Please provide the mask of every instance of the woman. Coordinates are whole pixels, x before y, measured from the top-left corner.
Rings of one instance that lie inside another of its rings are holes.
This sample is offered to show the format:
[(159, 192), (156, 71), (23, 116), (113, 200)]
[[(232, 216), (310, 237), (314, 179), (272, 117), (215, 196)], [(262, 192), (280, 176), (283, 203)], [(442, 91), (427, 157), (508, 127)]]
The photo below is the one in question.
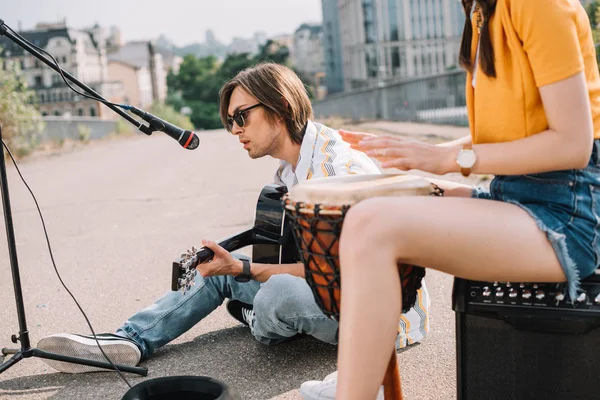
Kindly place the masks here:
[[(581, 4), (575, 0), (480, 0), (475, 4), (469, 0), (462, 0), (467, 17), (460, 54), (461, 65), (467, 70), (467, 104), (471, 133), (469, 137), (440, 146), (394, 138), (347, 132), (342, 136), (355, 147), (382, 161), (384, 167), (406, 170), (415, 169), (441, 175), (453, 172), (491, 174), (496, 175), (488, 191), (456, 185), (446, 187), (445, 197), (373, 198), (352, 207), (345, 218), (340, 244), (340, 258), (343, 283), (338, 364), (339, 372), (337, 398), (346, 400), (375, 398), (393, 348), (398, 316), (402, 307), (397, 261), (435, 269), (469, 280), (533, 282), (568, 282), (568, 293), (574, 297), (581, 281), (599, 267), (600, 209), (600, 80), (589, 20)], [(364, 265), (372, 266), (366, 275)]]

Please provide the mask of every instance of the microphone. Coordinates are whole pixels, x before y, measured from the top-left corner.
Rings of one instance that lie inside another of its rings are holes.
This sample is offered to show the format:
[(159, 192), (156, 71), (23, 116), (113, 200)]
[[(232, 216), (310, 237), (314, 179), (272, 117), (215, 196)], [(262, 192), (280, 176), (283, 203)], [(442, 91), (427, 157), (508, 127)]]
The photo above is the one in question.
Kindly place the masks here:
[(196, 149), (199, 145), (199, 138), (195, 133), (188, 130), (185, 130), (144, 111), (131, 106), (129, 110), (133, 113), (149, 123), (150, 127), (156, 130), (164, 132), (169, 136), (178, 141), (179, 144), (183, 147), (190, 150)]

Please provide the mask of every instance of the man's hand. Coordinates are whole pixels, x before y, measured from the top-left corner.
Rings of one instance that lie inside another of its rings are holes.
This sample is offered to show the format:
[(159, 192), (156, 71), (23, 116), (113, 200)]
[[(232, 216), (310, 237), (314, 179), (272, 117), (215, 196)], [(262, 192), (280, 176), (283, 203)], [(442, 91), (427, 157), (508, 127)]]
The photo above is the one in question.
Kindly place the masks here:
[(215, 242), (206, 240), (202, 240), (202, 245), (214, 252), (214, 256), (212, 260), (198, 265), (196, 268), (201, 275), (205, 277), (224, 275), (229, 275), (236, 276), (242, 273), (243, 266), (241, 261), (235, 258), (226, 250)]

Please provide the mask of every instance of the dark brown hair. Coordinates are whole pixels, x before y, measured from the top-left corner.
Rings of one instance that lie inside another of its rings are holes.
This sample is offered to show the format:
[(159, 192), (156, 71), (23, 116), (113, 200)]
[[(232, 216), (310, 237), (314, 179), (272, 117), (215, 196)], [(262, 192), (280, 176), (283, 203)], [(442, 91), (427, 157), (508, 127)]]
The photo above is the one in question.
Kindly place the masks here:
[(227, 121), (228, 111), (231, 95), (235, 88), (239, 86), (263, 104), (268, 119), (272, 124), (278, 119), (283, 119), (293, 142), (298, 144), (302, 143), (306, 125), (309, 119), (313, 117), (312, 106), (304, 84), (292, 70), (282, 65), (269, 62), (265, 62), (241, 71), (220, 89), (220, 119), (227, 129)]
[[(494, 52), (491, 41), (489, 26), (490, 19), (495, 12), (497, 0), (476, 0), (479, 6), (483, 15), (483, 24), (480, 30), (480, 36), (479, 63), (484, 74), (490, 77), (496, 77), (496, 71), (494, 61)], [(473, 68), (471, 56), (471, 47), (473, 31), (471, 20), (471, 12), (474, 0), (462, 0), (462, 3), (466, 17), (459, 57), (459, 63), (465, 69), (472, 72)]]

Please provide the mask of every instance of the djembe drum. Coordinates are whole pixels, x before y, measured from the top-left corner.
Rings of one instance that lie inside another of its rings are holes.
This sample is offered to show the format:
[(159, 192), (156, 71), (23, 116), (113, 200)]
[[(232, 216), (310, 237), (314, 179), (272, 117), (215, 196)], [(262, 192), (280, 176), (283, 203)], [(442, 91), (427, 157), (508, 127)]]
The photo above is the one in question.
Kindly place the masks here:
[[(346, 212), (355, 204), (365, 199), (375, 197), (434, 195), (442, 195), (442, 190), (426, 180), (417, 176), (394, 174), (374, 174), (315, 179), (295, 186), (283, 199), (287, 219), (289, 218), (302, 261), (305, 266), (305, 276), (319, 306), (328, 317), (339, 320), (340, 310), (340, 289), (339, 240)], [(421, 281), (425, 274), (425, 269), (417, 266), (398, 264), (402, 287), (402, 313), (407, 312), (416, 302), (417, 291), (421, 286)], [(395, 350), (391, 356), (383, 382), (385, 399), (402, 400), (400, 377)]]

